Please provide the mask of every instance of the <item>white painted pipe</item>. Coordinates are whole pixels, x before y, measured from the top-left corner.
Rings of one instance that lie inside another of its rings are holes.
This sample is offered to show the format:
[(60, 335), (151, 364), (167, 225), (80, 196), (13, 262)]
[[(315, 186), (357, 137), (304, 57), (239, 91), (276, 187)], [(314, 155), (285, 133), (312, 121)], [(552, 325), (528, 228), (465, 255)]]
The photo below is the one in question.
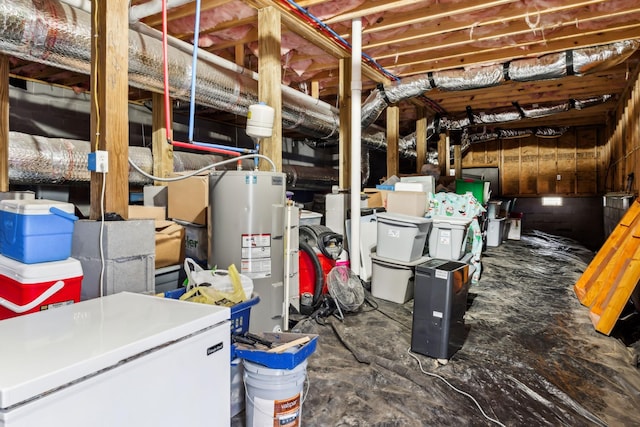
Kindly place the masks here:
[[(143, 4), (135, 5), (131, 5), (129, 13), (129, 19), (131, 23), (136, 22), (146, 17), (160, 13), (162, 10), (162, 0), (152, 0)], [(167, 9), (173, 8), (187, 4), (193, 2), (193, 0), (167, 0)]]
[(82, 10), (88, 13), (91, 13), (91, 0), (60, 0), (60, 2), (81, 10)]
[(362, 51), (362, 26), (360, 17), (352, 20), (352, 45), (351, 68), (352, 77), (351, 86), (351, 177), (351, 219), (350, 224), (351, 226), (349, 247), (350, 251), (350, 264), (351, 268), (356, 275), (359, 275), (360, 269), (360, 209), (361, 169), (360, 165), (361, 159), (361, 103), (362, 81), (361, 73)]

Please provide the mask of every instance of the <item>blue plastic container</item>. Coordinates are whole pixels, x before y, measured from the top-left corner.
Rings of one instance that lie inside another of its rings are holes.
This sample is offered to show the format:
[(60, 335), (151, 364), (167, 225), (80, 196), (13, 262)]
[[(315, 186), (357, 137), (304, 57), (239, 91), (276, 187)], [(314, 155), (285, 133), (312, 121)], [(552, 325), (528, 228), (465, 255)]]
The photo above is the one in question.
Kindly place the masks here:
[(281, 353), (271, 353), (267, 351), (255, 349), (236, 348), (235, 353), (236, 357), (274, 369), (294, 369), (303, 362), (316, 350), (318, 335), (312, 334), (303, 334), (279, 332), (270, 333), (269, 331), (262, 334), (264, 338), (274, 342), (276, 346), (280, 344), (284, 344), (295, 339), (305, 336), (309, 336), (310, 340), (299, 347), (295, 348), (290, 348)]
[[(237, 304), (231, 307), (231, 312), (230, 327), (231, 335), (241, 335), (247, 332), (249, 328), (250, 316), (251, 307), (257, 304), (260, 300), (259, 296), (254, 292), (251, 299)], [(164, 292), (164, 297), (166, 298), (179, 299), (185, 292), (186, 288), (183, 287), (175, 290)], [(231, 360), (236, 358), (235, 350), (236, 350), (235, 346), (232, 342), (231, 353)]]
[(79, 219), (74, 214), (74, 204), (42, 199), (35, 200), (0, 200), (0, 231), (1, 235), (0, 254), (26, 264), (30, 264), (65, 260), (71, 256), (72, 238), (75, 221)]

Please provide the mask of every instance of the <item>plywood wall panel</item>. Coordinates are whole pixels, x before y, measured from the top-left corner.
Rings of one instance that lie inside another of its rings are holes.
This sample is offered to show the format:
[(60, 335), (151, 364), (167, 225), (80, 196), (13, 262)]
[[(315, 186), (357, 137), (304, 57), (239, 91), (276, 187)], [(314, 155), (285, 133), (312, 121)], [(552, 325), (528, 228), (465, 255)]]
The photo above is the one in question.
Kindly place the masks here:
[(526, 139), (520, 139), (521, 148), (520, 151), (521, 156), (520, 171), (520, 176), (519, 180), (520, 184), (520, 194), (537, 194), (538, 161), (538, 144), (525, 144), (532, 139), (528, 138)]
[(557, 144), (557, 174), (560, 175), (560, 180), (557, 181), (556, 190), (558, 194), (571, 194), (575, 192), (576, 155), (575, 136), (573, 132), (567, 132), (558, 139)]
[(597, 190), (597, 137), (596, 133), (587, 129), (576, 131), (576, 190), (577, 194), (595, 194)]
[(520, 144), (519, 140), (504, 140), (500, 142), (502, 147), (501, 154), (500, 165), (501, 187), (503, 195), (516, 195), (520, 194), (519, 190), (520, 162)]
[(556, 140), (555, 138), (551, 139), (537, 138), (538, 148), (538, 165), (537, 188), (537, 194), (554, 194), (556, 191), (557, 165), (557, 153)]

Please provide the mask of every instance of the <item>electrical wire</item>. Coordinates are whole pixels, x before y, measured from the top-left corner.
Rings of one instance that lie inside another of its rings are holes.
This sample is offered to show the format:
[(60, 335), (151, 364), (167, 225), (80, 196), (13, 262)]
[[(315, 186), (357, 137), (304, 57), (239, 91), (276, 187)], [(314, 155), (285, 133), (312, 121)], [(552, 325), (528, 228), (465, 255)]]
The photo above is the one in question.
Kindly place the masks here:
[(485, 412), (478, 402), (473, 396), (466, 392), (459, 389), (454, 386), (448, 381), (443, 377), (437, 374), (425, 371), (419, 358), (413, 353), (412, 353), (410, 348), (408, 348), (407, 353), (418, 362), (419, 367), (422, 373), (439, 379), (456, 392), (471, 399), (482, 414), (484, 418), (502, 427), (506, 427), (499, 420), (489, 417)]
[(268, 162), (269, 162), (272, 168), (272, 172), (276, 172), (276, 165), (269, 157), (257, 153), (253, 154), (244, 155), (225, 160), (208, 165), (190, 173), (176, 177), (171, 177), (167, 178), (154, 176), (142, 170), (139, 166), (135, 164), (131, 158), (128, 159), (129, 163), (137, 172), (150, 179), (162, 182), (173, 182), (188, 178), (199, 174), (210, 169), (227, 164), (237, 162), (244, 159), (259, 158), (263, 159)]
[[(352, 47), (351, 44), (318, 18), (312, 14), (306, 9), (299, 5), (294, 0), (282, 0), (284, 3), (289, 5), (291, 9), (307, 22), (317, 28), (324, 32), (340, 45), (351, 51)], [(362, 57), (375, 68), (384, 75), (394, 81), (400, 81), (399, 77), (389, 72), (370, 56), (362, 52)]]
[(101, 221), (100, 228), (99, 239), (101, 268), (100, 272), (99, 283), (99, 293), (100, 297), (104, 297), (104, 276), (105, 268), (104, 245), (104, 236), (105, 214), (104, 200), (105, 200), (106, 177), (106, 173), (102, 173), (103, 178), (102, 183), (100, 202)]

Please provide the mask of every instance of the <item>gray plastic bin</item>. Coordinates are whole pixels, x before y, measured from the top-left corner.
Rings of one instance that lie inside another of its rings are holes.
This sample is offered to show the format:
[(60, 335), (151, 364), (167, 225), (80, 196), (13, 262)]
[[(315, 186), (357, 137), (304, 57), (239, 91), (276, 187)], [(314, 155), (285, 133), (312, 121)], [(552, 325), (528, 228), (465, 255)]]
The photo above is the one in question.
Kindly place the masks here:
[(428, 218), (405, 215), (394, 213), (379, 213), (377, 216), (377, 252), (378, 256), (392, 260), (406, 262), (410, 262), (419, 258), (423, 255), (428, 234), (432, 224), (432, 220)]

